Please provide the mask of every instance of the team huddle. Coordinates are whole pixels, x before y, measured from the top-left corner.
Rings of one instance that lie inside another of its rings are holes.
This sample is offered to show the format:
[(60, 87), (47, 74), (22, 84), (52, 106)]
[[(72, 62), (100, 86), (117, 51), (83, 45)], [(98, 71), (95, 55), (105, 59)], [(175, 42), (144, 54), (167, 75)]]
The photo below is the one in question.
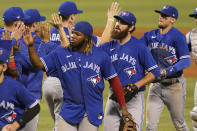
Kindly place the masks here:
[[(141, 38), (134, 37), (133, 33), (136, 29), (135, 25), (137, 21), (135, 15), (128, 11), (122, 11), (118, 3), (114, 1), (107, 12), (107, 22), (101, 37), (93, 36), (93, 26), (87, 21), (76, 21), (77, 16), (84, 12), (78, 9), (75, 3), (71, 1), (65, 1), (58, 7), (58, 13), (52, 14), (52, 22), (44, 22), (47, 18), (41, 15), (37, 9), (28, 9), (23, 11), (21, 7), (10, 7), (5, 10), (2, 17), (4, 23), (4, 27), (0, 29), (0, 118), (0, 131), (36, 131), (39, 118), (40, 106), (40, 102), (43, 95), (48, 105), (51, 116), (54, 121), (54, 126), (53, 131), (98, 131), (101, 124), (104, 122), (103, 131), (142, 131), (144, 117), (146, 117), (146, 131), (156, 131), (162, 111), (165, 105), (169, 111), (174, 126), (177, 131), (190, 131), (184, 119), (184, 109), (186, 94), (186, 81), (183, 75), (183, 69), (189, 67), (191, 62), (189, 51), (191, 51), (197, 65), (197, 28), (192, 29), (186, 36), (172, 25), (178, 20), (178, 11), (174, 6), (166, 5), (159, 10), (154, 11), (159, 14), (158, 28), (145, 33)], [(197, 131), (197, 82), (196, 84), (194, 98), (194, 108), (190, 113), (192, 121), (193, 130)], [(103, 112), (103, 91), (105, 86), (104, 79), (108, 81), (110, 85), (110, 90), (108, 96), (105, 110)], [(144, 96), (147, 84), (149, 86), (145, 113), (145, 101)], [(197, 25), (197, 8), (189, 16), (194, 18)], [(42, 84), (44, 71), (46, 73), (46, 77)], [(50, 28), (49, 24), (54, 27)]]

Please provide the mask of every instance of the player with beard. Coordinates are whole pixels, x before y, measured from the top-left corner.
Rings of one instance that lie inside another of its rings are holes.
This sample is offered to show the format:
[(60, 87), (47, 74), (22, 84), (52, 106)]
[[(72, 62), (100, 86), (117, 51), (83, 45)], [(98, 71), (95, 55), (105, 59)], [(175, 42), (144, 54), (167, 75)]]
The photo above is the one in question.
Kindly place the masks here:
[(159, 22), (158, 29), (153, 30), (146, 33), (144, 35), (141, 39), (145, 41), (146, 44), (149, 48), (160, 69), (162, 69), (166, 74), (166, 78), (159, 82), (151, 84), (148, 95), (147, 102), (147, 108), (146, 131), (156, 131), (157, 125), (159, 121), (160, 115), (165, 105), (166, 105), (170, 113), (171, 118), (175, 127), (177, 131), (187, 131), (189, 130), (185, 122), (184, 117), (184, 107), (186, 94), (185, 87), (185, 80), (183, 76), (183, 69), (190, 65), (190, 57), (185, 36), (177, 29), (173, 27), (174, 24), (178, 18), (178, 10), (174, 7), (169, 5), (165, 5), (161, 10), (156, 10), (154, 11), (160, 14), (159, 18)]
[[(122, 11), (119, 16), (114, 16), (117, 20), (114, 28), (112, 32), (111, 37), (116, 40), (105, 43), (100, 46), (111, 58), (111, 61), (114, 66), (120, 80), (124, 88), (135, 87), (138, 93), (137, 95), (130, 100), (127, 101), (126, 105), (130, 114), (131, 112), (134, 120), (137, 124), (137, 131), (141, 131), (143, 126), (144, 106), (144, 99), (145, 85), (151, 82), (160, 75), (159, 69), (150, 52), (147, 47), (144, 46), (141, 41), (131, 35), (135, 29), (136, 20), (135, 16), (131, 13), (127, 11)], [(120, 106), (114, 100), (110, 99), (114, 91), (110, 90), (109, 95), (107, 102), (105, 111), (104, 124), (104, 131), (118, 131), (120, 123), (121, 116), (120, 111)], [(145, 71), (146, 69), (148, 72), (145, 76)], [(127, 99), (125, 95), (125, 100)]]

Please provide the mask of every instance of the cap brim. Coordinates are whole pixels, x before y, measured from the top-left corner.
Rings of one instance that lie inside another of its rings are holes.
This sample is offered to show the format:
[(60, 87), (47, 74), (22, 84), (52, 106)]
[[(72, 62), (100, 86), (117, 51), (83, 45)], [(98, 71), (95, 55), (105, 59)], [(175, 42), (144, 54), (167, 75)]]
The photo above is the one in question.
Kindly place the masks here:
[(81, 10), (77, 10), (77, 14), (83, 13), (83, 11)]
[(114, 16), (114, 18), (118, 19), (116, 20), (121, 20), (128, 24), (128, 25), (132, 25), (131, 24), (124, 20), (122, 17), (118, 16)]
[(197, 17), (197, 14), (190, 14), (189, 17)]
[(40, 21), (45, 21), (46, 19), (46, 17), (45, 16), (41, 16), (40, 19)]

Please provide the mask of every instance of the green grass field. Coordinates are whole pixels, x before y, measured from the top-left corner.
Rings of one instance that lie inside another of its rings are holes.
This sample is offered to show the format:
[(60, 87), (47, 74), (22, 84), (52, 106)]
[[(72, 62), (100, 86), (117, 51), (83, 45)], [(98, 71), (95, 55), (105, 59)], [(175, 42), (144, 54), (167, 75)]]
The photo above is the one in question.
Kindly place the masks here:
[[(158, 14), (154, 13), (154, 9), (159, 9), (167, 4), (174, 5), (178, 9), (179, 13), (179, 20), (175, 23), (175, 27), (182, 29), (192, 29), (195, 25), (193, 19), (189, 18), (188, 14), (192, 13), (194, 9), (197, 5), (196, 0), (117, 0), (122, 8), (122, 10), (126, 10), (130, 11), (136, 15), (137, 21), (136, 28), (156, 28), (158, 21)], [(84, 13), (79, 15), (78, 20), (86, 20), (90, 22), (95, 28), (100, 27), (98, 28), (102, 28), (105, 26), (107, 13), (107, 9), (114, 0), (72, 0), (77, 3), (78, 8), (84, 11)], [(46, 16), (48, 21), (49, 21), (52, 13), (56, 13), (59, 5), (65, 0), (0, 0), (0, 17), (6, 8), (13, 6), (19, 6), (24, 9), (35, 8), (39, 10), (42, 15)], [(195, 82), (197, 78), (187, 78), (187, 94), (185, 110), (185, 118), (190, 130), (192, 130), (191, 119), (190, 121), (189, 112), (193, 106), (193, 97)], [(50, 115), (48, 108), (44, 99), (42, 99), (41, 104), (41, 110), (38, 128), (38, 131), (50, 131), (53, 126), (53, 122)], [(160, 122), (158, 126), (158, 131), (173, 131), (175, 130), (171, 122), (167, 109), (165, 108), (161, 116)], [(106, 87), (103, 95), (105, 99), (104, 100), (104, 106), (106, 101), (107, 93), (110, 90)], [(3, 23), (0, 19), (0, 27), (3, 27)], [(102, 125), (99, 130), (102, 131)]]
[[(155, 9), (159, 9), (165, 5), (167, 4), (172, 5), (173, 5), (178, 9), (179, 13), (179, 18), (176, 24), (175, 25), (176, 27), (185, 29), (185, 28), (189, 29), (194, 26), (194, 23), (192, 19), (188, 17), (188, 14), (192, 13), (194, 9), (197, 5), (196, 0), (115, 0), (120, 3), (122, 10), (127, 10), (132, 12), (136, 15), (137, 21), (137, 25), (136, 23), (137, 28), (156, 28), (157, 26), (158, 16), (154, 11)], [(90, 22), (91, 22), (94, 27), (104, 27), (106, 20), (107, 9), (114, 0), (72, 0), (77, 3), (79, 9), (83, 10), (84, 12), (85, 13), (79, 15), (78, 20), (86, 20)], [(3, 13), (6, 8), (13, 6), (19, 6), (23, 8), (24, 10), (30, 8), (35, 8), (39, 10), (41, 14), (46, 16), (49, 20), (52, 13), (57, 12), (57, 10), (59, 6), (64, 0), (0, 0), (0, 15), (1, 17)], [(2, 22), (0, 22), (1, 27), (2, 26)]]
[[(185, 109), (185, 119), (191, 131), (192, 129), (192, 123), (190, 118), (189, 113), (192, 109), (193, 107), (193, 95), (194, 91), (195, 83), (197, 79), (195, 78), (187, 78), (187, 93)], [(38, 131), (49, 131), (53, 128), (53, 124), (54, 125), (47, 106), (45, 101), (44, 98), (41, 102), (41, 109), (39, 122), (38, 127)], [(172, 124), (169, 113), (166, 106), (161, 115), (160, 120), (158, 127), (158, 131), (174, 131), (175, 129)], [(106, 100), (108, 93), (109, 89), (108, 88), (108, 83), (106, 83), (106, 87), (103, 93), (104, 101), (104, 108), (105, 106)], [(103, 131), (102, 126), (100, 126), (99, 131)], [(146, 117), (144, 120), (144, 126), (145, 128), (145, 123)], [(147, 95), (148, 89), (146, 92), (146, 97)], [(143, 131), (146, 129), (144, 128), (143, 128)]]

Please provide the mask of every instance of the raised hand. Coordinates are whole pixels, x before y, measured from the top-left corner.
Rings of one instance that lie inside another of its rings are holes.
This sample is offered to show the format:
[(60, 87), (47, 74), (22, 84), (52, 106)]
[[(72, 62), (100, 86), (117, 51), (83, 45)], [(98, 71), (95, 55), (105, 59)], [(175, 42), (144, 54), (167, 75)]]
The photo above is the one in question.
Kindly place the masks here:
[(12, 32), (11, 37), (16, 39), (16, 41), (20, 40), (25, 30), (25, 25), (22, 23), (18, 23), (15, 28), (14, 28)]
[(111, 6), (108, 10), (107, 16), (108, 14), (108, 19), (109, 19), (113, 20), (115, 15), (119, 15), (121, 11), (121, 9), (119, 5), (119, 3), (115, 2), (113, 2)]
[(25, 27), (25, 31), (23, 35), (23, 39), (26, 45), (29, 46), (33, 46), (34, 42), (36, 36), (34, 34), (33, 38), (29, 28), (27, 27)]
[(47, 22), (43, 22), (45, 23), (42, 23), (40, 32), (41, 34), (40, 35), (42, 39), (43, 42), (48, 43), (50, 39), (50, 27), (48, 23)]
[(53, 13), (55, 14), (52, 14), (52, 20), (51, 25), (57, 28), (57, 29), (62, 28), (63, 28), (62, 17), (57, 14)]
[(13, 51), (15, 52), (19, 52), (20, 50), (21, 43), (17, 41), (16, 41), (13, 47)]
[(7, 31), (3, 32), (2, 33), (2, 40), (11, 40), (12, 39), (10, 33)]

